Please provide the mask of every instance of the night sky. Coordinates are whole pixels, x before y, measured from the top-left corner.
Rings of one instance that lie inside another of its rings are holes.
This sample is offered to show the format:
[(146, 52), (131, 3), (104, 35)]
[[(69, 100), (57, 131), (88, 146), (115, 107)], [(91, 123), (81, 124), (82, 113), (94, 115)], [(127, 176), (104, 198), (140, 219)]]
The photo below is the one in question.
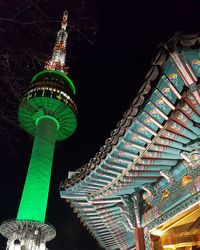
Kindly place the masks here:
[[(78, 128), (74, 135), (67, 140), (56, 144), (46, 221), (55, 226), (57, 230), (57, 237), (47, 245), (52, 250), (89, 250), (100, 249), (94, 240), (80, 223), (71, 209), (59, 195), (59, 183), (67, 177), (68, 171), (77, 169), (90, 160), (102, 145), (136, 95), (153, 58), (156, 54), (159, 43), (168, 39), (177, 31), (191, 32), (200, 30), (200, 2), (196, 0), (185, 1), (173, 0), (150, 1), (92, 0), (42, 0), (38, 1), (2, 0), (0, 4), (0, 43), (1, 47), (0, 57), (4, 54), (9, 54), (9, 46), (22, 49), (21, 54), (11, 54), (11, 61), (17, 61), (20, 56), (26, 58), (24, 53), (28, 50), (38, 52), (38, 57), (46, 58), (41, 53), (51, 54), (57, 31), (60, 27), (57, 21), (61, 18), (63, 10), (68, 9), (69, 13), (69, 23), (68, 58), (70, 69), (70, 75), (77, 89), (76, 101), (78, 109)], [(17, 93), (18, 87), (13, 91), (8, 90), (13, 86), (1, 80), (0, 85), (0, 111), (2, 118), (0, 124), (0, 155), (1, 163), (0, 174), (1, 178), (0, 185), (0, 223), (8, 219), (15, 218), (19, 204), (31, 152), (32, 144), (32, 138), (19, 128), (12, 125), (17, 118), (17, 109), (19, 102), (12, 95)], [(8, 75), (12, 76), (12, 72), (15, 71), (14, 77), (29, 79), (43, 67), (37, 64), (35, 69), (33, 66), (35, 61), (26, 61), (17, 67), (11, 63), (8, 69)], [(6, 242), (1, 236), (0, 241), (0, 250), (5, 249)], [(44, 22), (38, 23), (33, 14), (41, 16), (39, 20), (43, 18)], [(0, 78), (4, 79), (5, 72), (0, 71)], [(28, 87), (28, 79), (23, 88)], [(19, 15), (13, 20), (14, 13)], [(54, 22), (47, 22), (47, 20), (57, 20)], [(12, 83), (12, 77), (8, 80)]]

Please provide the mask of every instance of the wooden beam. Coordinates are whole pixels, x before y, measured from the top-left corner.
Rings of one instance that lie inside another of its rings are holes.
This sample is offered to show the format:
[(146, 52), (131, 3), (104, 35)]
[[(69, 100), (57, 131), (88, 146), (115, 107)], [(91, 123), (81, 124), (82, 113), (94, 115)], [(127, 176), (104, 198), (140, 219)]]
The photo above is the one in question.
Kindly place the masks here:
[(136, 227), (134, 230), (135, 234), (136, 248), (136, 250), (145, 250), (144, 234), (144, 232), (143, 228)]

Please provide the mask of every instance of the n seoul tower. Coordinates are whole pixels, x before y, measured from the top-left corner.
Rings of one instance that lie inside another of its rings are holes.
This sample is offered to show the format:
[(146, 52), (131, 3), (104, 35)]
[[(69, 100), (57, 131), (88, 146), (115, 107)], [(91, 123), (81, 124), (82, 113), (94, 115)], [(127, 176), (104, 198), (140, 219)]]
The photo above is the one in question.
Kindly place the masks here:
[(56, 42), (53, 50), (53, 54), (50, 60), (46, 62), (44, 70), (35, 75), (32, 79), (31, 84), (20, 105), (18, 115), (20, 126), (27, 132), (34, 137), (33, 148), (21, 200), (16, 220), (10, 220), (1, 224), (0, 229), (0, 233), (8, 239), (6, 250), (46, 250), (46, 242), (54, 238), (56, 234), (55, 229), (50, 225), (45, 223), (45, 218), (48, 196), (50, 181), (51, 171), (55, 146), (55, 142), (66, 139), (73, 134), (77, 125), (76, 115), (77, 111), (76, 106), (73, 100), (76, 90), (71, 80), (67, 75), (68, 73), (65, 65), (67, 33), (66, 31), (68, 14), (65, 10), (61, 24), (61, 28), (58, 32)]

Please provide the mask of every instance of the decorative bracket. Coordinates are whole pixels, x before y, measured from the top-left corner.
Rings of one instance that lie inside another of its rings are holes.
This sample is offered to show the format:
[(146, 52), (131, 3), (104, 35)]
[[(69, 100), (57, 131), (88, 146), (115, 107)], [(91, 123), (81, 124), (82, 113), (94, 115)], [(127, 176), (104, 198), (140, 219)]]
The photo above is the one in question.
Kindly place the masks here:
[(122, 198), (124, 205), (124, 206), (120, 208), (129, 216), (127, 216), (129, 224), (133, 225), (132, 226), (133, 228), (135, 223), (133, 211), (134, 209), (134, 205), (132, 200), (130, 196), (131, 195), (123, 195)]
[(190, 153), (184, 152), (181, 153), (182, 158), (186, 161), (191, 168), (196, 168), (200, 166), (200, 155), (199, 150), (195, 150)]
[(170, 171), (168, 170), (161, 170), (160, 172), (161, 176), (162, 176), (166, 179), (169, 184), (173, 184), (175, 181)]
[(159, 203), (162, 197), (162, 194), (157, 191), (151, 184), (145, 184), (141, 187), (144, 188), (142, 189), (146, 191), (150, 198), (150, 203), (154, 206), (158, 203)]

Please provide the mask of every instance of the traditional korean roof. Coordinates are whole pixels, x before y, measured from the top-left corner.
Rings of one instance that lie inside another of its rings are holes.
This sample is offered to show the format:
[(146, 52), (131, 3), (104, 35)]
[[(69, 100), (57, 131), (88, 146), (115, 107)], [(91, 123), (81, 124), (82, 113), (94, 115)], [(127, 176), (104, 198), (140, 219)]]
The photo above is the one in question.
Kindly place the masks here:
[(94, 158), (75, 172), (72, 176), (63, 182), (61, 188), (61, 197), (65, 198), (70, 203), (77, 215), (103, 248), (108, 249), (131, 249), (135, 244), (134, 240), (133, 229), (138, 218), (133, 215), (134, 203), (128, 196), (137, 193), (142, 193), (145, 200), (153, 196), (152, 188), (157, 182), (169, 183), (175, 175), (185, 168), (184, 162), (191, 164), (189, 156), (193, 153), (195, 143), (200, 137), (199, 117), (200, 111), (200, 103), (198, 78), (200, 77), (200, 44), (198, 35), (185, 35), (178, 34), (160, 46), (160, 49), (153, 62), (136, 97), (117, 125)]

